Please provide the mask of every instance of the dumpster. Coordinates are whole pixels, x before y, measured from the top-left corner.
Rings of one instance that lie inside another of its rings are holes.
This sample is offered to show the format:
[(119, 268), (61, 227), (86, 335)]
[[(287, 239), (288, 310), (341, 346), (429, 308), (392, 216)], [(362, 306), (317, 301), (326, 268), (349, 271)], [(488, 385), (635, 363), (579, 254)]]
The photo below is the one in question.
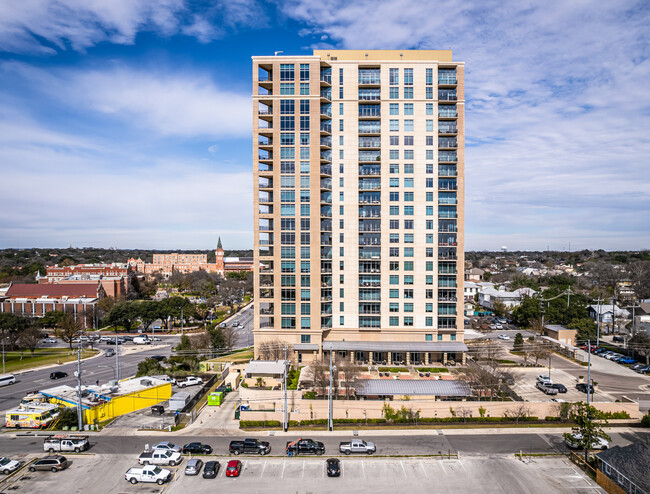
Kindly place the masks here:
[(189, 403), (190, 399), (190, 394), (186, 392), (178, 392), (171, 397), (169, 401), (169, 407), (170, 411), (174, 411), (181, 410)]
[(223, 393), (221, 392), (213, 392), (208, 395), (208, 399), (207, 401), (209, 406), (219, 406), (222, 404), (223, 400)]

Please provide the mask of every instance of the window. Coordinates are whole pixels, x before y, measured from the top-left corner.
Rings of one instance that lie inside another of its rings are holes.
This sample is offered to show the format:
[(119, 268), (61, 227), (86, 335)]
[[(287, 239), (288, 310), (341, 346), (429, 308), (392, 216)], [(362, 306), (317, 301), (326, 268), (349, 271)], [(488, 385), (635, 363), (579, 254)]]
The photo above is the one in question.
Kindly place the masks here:
[(399, 215), (399, 206), (395, 206), (391, 205), (389, 209), (389, 214), (392, 215)]
[(408, 178), (404, 178), (404, 187), (411, 188), (415, 187), (414, 186), (414, 179), (411, 177), (406, 177)]
[(412, 327), (413, 325), (413, 317), (411, 316), (405, 316), (404, 319), (404, 326), (407, 327)]
[(433, 146), (434, 144), (434, 136), (425, 136), (425, 145), (428, 146)]
[(399, 192), (392, 192), (392, 190), (389, 194), (389, 200), (392, 201), (399, 201)]
[(393, 135), (389, 136), (389, 145), (394, 146), (400, 145), (399, 144), (399, 136), (391, 136)]
[(295, 205), (291, 204), (281, 204), (281, 216), (295, 216)]
[(414, 115), (414, 107), (413, 103), (405, 103), (404, 106), (404, 115)]
[(342, 120), (339, 120), (339, 130), (342, 131), (344, 130), (344, 120), (340, 119)]
[(389, 114), (392, 115), (399, 115), (399, 104), (397, 103), (390, 103), (389, 108)]
[(455, 341), (456, 339), (456, 334), (451, 334), (450, 337), (451, 341)]
[(280, 144), (283, 145), (287, 146), (291, 146), (295, 145), (295, 134), (293, 133), (286, 133), (286, 132), (280, 134)]
[(399, 298), (399, 290), (397, 289), (390, 289), (389, 292), (389, 298)]
[(426, 303), (425, 306), (425, 312), (430, 313), (434, 312), (433, 311), (433, 303)]
[(433, 87), (429, 86), (427, 88), (426, 86), (425, 97), (427, 99), (433, 99)]
[(398, 173), (399, 173), (399, 164), (396, 164), (394, 163), (389, 165), (389, 171), (391, 174)]
[(414, 193), (412, 192), (404, 192), (404, 201), (413, 201), (414, 195)]
[(404, 289), (404, 298), (407, 299), (413, 299), (414, 297), (414, 290), (412, 289)]
[(395, 219), (391, 219), (389, 222), (389, 228), (392, 229), (399, 229), (399, 220)]
[(306, 231), (310, 229), (310, 218), (301, 218), (300, 220), (300, 224), (301, 228), (299, 228), (303, 231)]
[(389, 319), (389, 325), (392, 326), (398, 326), (399, 322), (399, 318), (396, 316), (390, 316)]
[(284, 329), (295, 329), (295, 318), (289, 317), (282, 317), (281, 320), (281, 327)]
[(390, 247), (389, 250), (389, 256), (392, 257), (399, 257), (399, 247)]
[(310, 104), (309, 100), (300, 100), (300, 113), (304, 115), (305, 114), (309, 114), (310, 108)]
[(392, 131), (399, 131), (399, 120), (392, 120), (392, 118), (389, 122), (389, 130)]
[(390, 87), (389, 90), (389, 98), (392, 99), (399, 99), (399, 88), (397, 87)]
[(409, 174), (415, 173), (414, 172), (414, 165), (412, 164), (405, 164), (404, 167), (404, 173)]
[(339, 103), (339, 115), (343, 115), (344, 113), (344, 105), (343, 103)]
[(399, 187), (399, 178), (397, 177), (390, 177), (390, 182), (389, 180), (390, 187)]
[(309, 83), (300, 83), (300, 95), (309, 95), (310, 90), (309, 87)]
[(413, 312), (413, 303), (405, 303), (404, 306), (404, 312), (411, 313)]
[(311, 341), (311, 335), (301, 335), (301, 343), (310, 343)]
[(282, 315), (295, 315), (295, 304), (282, 303), (281, 306), (281, 311)]
[(414, 248), (412, 247), (405, 247), (404, 250), (404, 257), (414, 257)]
[(404, 264), (404, 270), (407, 271), (413, 271), (414, 269), (414, 262), (412, 261), (405, 261)]
[(431, 119), (427, 119), (426, 122), (426, 130), (427, 132), (431, 132), (434, 130), (433, 125), (433, 120)]
[(303, 174), (308, 174), (310, 171), (310, 165), (308, 161), (301, 161), (300, 164), (300, 173)]
[(303, 188), (309, 188), (310, 180), (310, 179), (309, 175), (302, 175), (304, 176), (300, 176), (300, 187)]
[[(434, 335), (431, 334), (425, 334), (425, 341), (431, 341), (433, 340), (432, 336)], [(431, 318), (426, 318), (429, 319), (433, 319)]]
[(433, 156), (433, 150), (426, 150), (425, 157), (425, 159), (430, 160), (434, 159)]
[(281, 218), (281, 231), (294, 231), (295, 229), (295, 218)]
[(389, 304), (389, 312), (399, 312), (399, 303), (392, 302), (390, 303)]
[(295, 100), (281, 100), (280, 103), (280, 113), (283, 114), (293, 114), (295, 111)]
[(414, 142), (414, 136), (404, 136), (404, 145), (407, 146), (413, 146)]
[(300, 80), (303, 81), (308, 81), (310, 77), (309, 68), (309, 64), (300, 64)]
[(442, 334), (438, 334), (437, 336), (437, 340), (440, 341), (444, 340), (443, 339), (443, 335)]
[(291, 131), (295, 130), (295, 117), (293, 116), (281, 116), (280, 119), (280, 129), (282, 130)]
[(408, 229), (410, 230), (414, 229), (414, 220), (404, 220), (404, 229)]
[(281, 247), (281, 258), (285, 258), (290, 259), (295, 258), (295, 247), (288, 247), (285, 246)]
[(413, 99), (413, 87), (405, 87), (404, 90), (404, 99)]
[(281, 64), (280, 69), (280, 80), (283, 81), (290, 81), (295, 79), (294, 68), (294, 64)]
[[(301, 204), (300, 207), (300, 215), (303, 216), (310, 216), (310, 205), (308, 204)], [(301, 257), (305, 257), (304, 255)]]
[(406, 205), (405, 207), (404, 205), (404, 214), (407, 215), (414, 215), (414, 206), (410, 205)]
[(301, 190), (300, 193), (300, 202), (303, 203), (308, 203), (310, 200), (310, 190)]
[(295, 93), (295, 85), (292, 83), (281, 83), (280, 86), (280, 95), (294, 95)]
[(281, 202), (295, 202), (295, 191), (281, 191)]
[(310, 317), (301, 317), (301, 329), (310, 329), (311, 327), (310, 321)]
[(310, 157), (310, 148), (308, 147), (301, 147), (300, 150), (300, 159), (303, 160), (308, 160)]
[(306, 131), (310, 130), (310, 117), (308, 116), (301, 116), (300, 119), (300, 130), (302, 131)]
[(414, 243), (414, 234), (412, 233), (405, 233), (404, 236), (404, 243)]
[(398, 85), (399, 83), (399, 69), (397, 68), (389, 68), (389, 85)]
[(399, 159), (399, 150), (397, 150), (391, 149), (389, 152), (389, 159), (393, 160), (398, 159)]
[(404, 85), (408, 86), (412, 86), (413, 84), (413, 69), (411, 68), (405, 68), (404, 71)]
[(310, 276), (308, 275), (301, 275), (301, 287), (305, 287), (306, 288), (310, 286)]
[[(390, 261), (389, 264), (389, 270), (392, 271), (398, 271), (399, 269), (399, 262), (397, 261)], [(398, 251), (399, 251), (398, 247), (397, 250)], [(392, 247), (391, 249), (393, 249)]]
[(433, 103), (427, 103), (426, 106), (426, 115), (434, 115), (434, 108)]
[(407, 119), (409, 120), (404, 120), (404, 132), (413, 132), (414, 130), (414, 121), (411, 119)]
[(295, 158), (295, 148), (291, 147), (282, 147), (280, 151), (281, 157), (281, 159), (291, 159)]
[(309, 301), (310, 299), (310, 290), (308, 289), (301, 289), (301, 300), (304, 301)]
[(398, 285), (399, 283), (399, 275), (390, 275), (389, 278), (389, 284), (394, 285)]
[(426, 206), (426, 215), (429, 216), (433, 216), (434, 214), (434, 207), (432, 206)]

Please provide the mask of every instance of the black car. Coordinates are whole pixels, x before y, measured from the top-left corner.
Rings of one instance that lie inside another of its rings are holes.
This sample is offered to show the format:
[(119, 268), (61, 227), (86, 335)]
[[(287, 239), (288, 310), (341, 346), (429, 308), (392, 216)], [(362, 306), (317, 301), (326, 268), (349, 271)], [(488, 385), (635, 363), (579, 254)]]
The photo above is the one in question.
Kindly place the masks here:
[(120, 338), (124, 341), (133, 341), (133, 337), (129, 336), (123, 336)]
[(149, 359), (158, 361), (159, 362), (165, 359), (167, 357), (160, 355), (153, 355), (148, 357)]
[(567, 393), (567, 389), (563, 384), (555, 383), (547, 386), (556, 389), (557, 389), (558, 393)]
[(204, 467), (202, 476), (206, 479), (216, 478), (218, 474), (220, 467), (220, 463), (217, 461), (207, 461)]
[(335, 458), (331, 458), (326, 461), (327, 467), (327, 473), (328, 477), (339, 477), (341, 473), (340, 465), (340, 461)]
[(68, 374), (64, 372), (60, 371), (55, 371), (50, 374), (50, 379), (55, 380), (62, 378), (64, 378), (68, 376)]
[(576, 389), (584, 393), (587, 393), (594, 394), (594, 388), (592, 385), (588, 385), (585, 383), (579, 383), (576, 385)]
[(182, 449), (182, 454), (211, 454), (213, 450), (211, 446), (197, 442), (191, 442), (191, 443), (184, 445)]

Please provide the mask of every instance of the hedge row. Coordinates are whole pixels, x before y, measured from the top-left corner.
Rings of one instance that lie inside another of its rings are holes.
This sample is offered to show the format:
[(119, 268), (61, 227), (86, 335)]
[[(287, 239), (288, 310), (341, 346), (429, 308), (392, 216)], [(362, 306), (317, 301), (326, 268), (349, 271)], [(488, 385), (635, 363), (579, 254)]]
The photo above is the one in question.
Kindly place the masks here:
[[(418, 423), (464, 423), (468, 422), (477, 423), (511, 423), (517, 421), (513, 417), (468, 417), (464, 419), (459, 417), (433, 417), (431, 418), (422, 418), (418, 419)], [(387, 420), (383, 418), (377, 418), (373, 419), (333, 419), (334, 424), (388, 424)], [(243, 428), (250, 427), (279, 427), (282, 422), (270, 420), (268, 421), (241, 421), (239, 426)], [(316, 419), (314, 420), (305, 420), (301, 421), (289, 420), (289, 426), (327, 425), (328, 419)], [(416, 421), (411, 418), (396, 418), (392, 423), (413, 423)], [(518, 422), (537, 422), (539, 417), (521, 417)], [(559, 421), (560, 419), (556, 417), (546, 417), (546, 421)]]
[(617, 412), (603, 412), (602, 414), (605, 419), (630, 419), (630, 416), (628, 412), (624, 411), (621, 411)]
[(419, 367), (415, 369), (417, 370), (415, 371), (421, 372), (442, 373), (447, 373), (450, 371), (446, 368), (426, 367)]

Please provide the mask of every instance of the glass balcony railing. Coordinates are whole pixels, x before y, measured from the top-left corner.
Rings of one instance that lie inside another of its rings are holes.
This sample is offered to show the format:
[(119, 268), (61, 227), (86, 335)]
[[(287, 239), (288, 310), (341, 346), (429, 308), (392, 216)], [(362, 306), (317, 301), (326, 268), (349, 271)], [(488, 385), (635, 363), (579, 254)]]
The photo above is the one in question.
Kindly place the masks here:
[(457, 156), (456, 152), (450, 151), (439, 151), (438, 156), (438, 161), (441, 162), (453, 162), (457, 161)]
[(331, 147), (332, 145), (331, 135), (326, 137), (321, 137), (320, 140), (320, 145), (322, 146)]
[(330, 175), (332, 174), (332, 170), (331, 165), (321, 165), (320, 170), (321, 175)]
[(381, 243), (381, 235), (373, 233), (365, 233), (361, 232), (363, 233), (359, 233), (358, 245), (363, 246), (379, 246)]
[(320, 223), (320, 227), (321, 231), (327, 231), (331, 232), (332, 230), (332, 220), (328, 219), (322, 219)]
[(359, 301), (381, 301), (381, 294), (380, 290), (376, 289), (369, 288), (369, 289), (364, 288), (359, 290)]
[(440, 234), (439, 236), (439, 240), (438, 245), (441, 246), (456, 246), (457, 244), (457, 240), (456, 235), (452, 234)]
[(360, 121), (358, 127), (359, 134), (379, 134), (381, 130), (380, 122)]
[(360, 165), (359, 168), (359, 176), (379, 176), (381, 173), (381, 166), (379, 165)]
[(359, 207), (359, 218), (381, 218), (381, 206), (371, 206), (365, 205)]
[(376, 179), (360, 178), (358, 184), (359, 190), (381, 190), (381, 179)]
[(331, 105), (321, 105), (320, 114), (325, 116), (330, 117), (332, 116), (332, 112)]
[(323, 189), (332, 189), (332, 182), (331, 178), (327, 178), (325, 179), (321, 179), (320, 182), (320, 188)]
[(440, 247), (438, 250), (438, 259), (442, 261), (447, 260), (457, 260), (457, 249), (454, 247)]
[(325, 69), (321, 69), (320, 76), (320, 81), (326, 83), (331, 84), (331, 68), (327, 68)]
[(381, 249), (378, 245), (377, 247), (359, 247), (359, 259), (367, 259), (365, 260), (374, 259), (381, 259)]
[(380, 84), (380, 69), (359, 69), (358, 74), (358, 85), (376, 85)]
[(363, 89), (359, 89), (358, 96), (359, 101), (376, 101), (380, 100), (380, 88), (373, 88), (371, 89), (365, 88)]
[(438, 140), (438, 147), (441, 148), (456, 148), (457, 146), (457, 139), (455, 138), (446, 138), (440, 137)]
[(457, 79), (455, 74), (453, 75), (439, 75), (438, 80), (438, 84), (441, 85), (450, 85), (457, 84)]
[(457, 117), (457, 110), (455, 105), (453, 106), (439, 106), (438, 109), (438, 116), (441, 117), (446, 118), (450, 118)]
[(379, 204), (381, 201), (381, 197), (380, 192), (359, 192), (359, 204)]
[(320, 158), (321, 160), (332, 161), (332, 151), (330, 150), (320, 151)]
[(262, 203), (272, 203), (273, 201), (273, 196), (272, 192), (263, 191), (259, 191), (259, 202)]
[(379, 151), (359, 151), (358, 160), (361, 162), (371, 162), (380, 161), (381, 159), (381, 152)]
[(456, 179), (439, 179), (438, 184), (438, 189), (441, 190), (453, 191), (457, 190), (457, 183)]
[(321, 247), (321, 259), (332, 259), (332, 248), (330, 247)]
[(320, 131), (322, 132), (331, 133), (332, 129), (331, 122), (321, 122), (320, 127)]
[(454, 122), (439, 122), (438, 133), (441, 134), (456, 134), (457, 132), (457, 127)]
[(332, 202), (332, 193), (330, 192), (323, 192), (321, 193), (320, 202), (322, 203), (331, 204)]
[(381, 137), (358, 137), (358, 148), (381, 148)]
[(457, 99), (457, 94), (455, 90), (439, 90), (438, 93), (438, 97), (439, 101), (456, 101)]
[(381, 109), (380, 105), (359, 105), (358, 112), (358, 117), (381, 117)]
[(359, 231), (364, 232), (377, 232), (381, 231), (381, 221), (377, 219), (378, 220), (359, 220)]
[(332, 217), (332, 210), (331, 206), (321, 206), (321, 217)]
[(333, 99), (332, 98), (332, 93), (331, 89), (327, 89), (325, 90), (321, 90), (320, 93), (321, 98), (329, 100)]

